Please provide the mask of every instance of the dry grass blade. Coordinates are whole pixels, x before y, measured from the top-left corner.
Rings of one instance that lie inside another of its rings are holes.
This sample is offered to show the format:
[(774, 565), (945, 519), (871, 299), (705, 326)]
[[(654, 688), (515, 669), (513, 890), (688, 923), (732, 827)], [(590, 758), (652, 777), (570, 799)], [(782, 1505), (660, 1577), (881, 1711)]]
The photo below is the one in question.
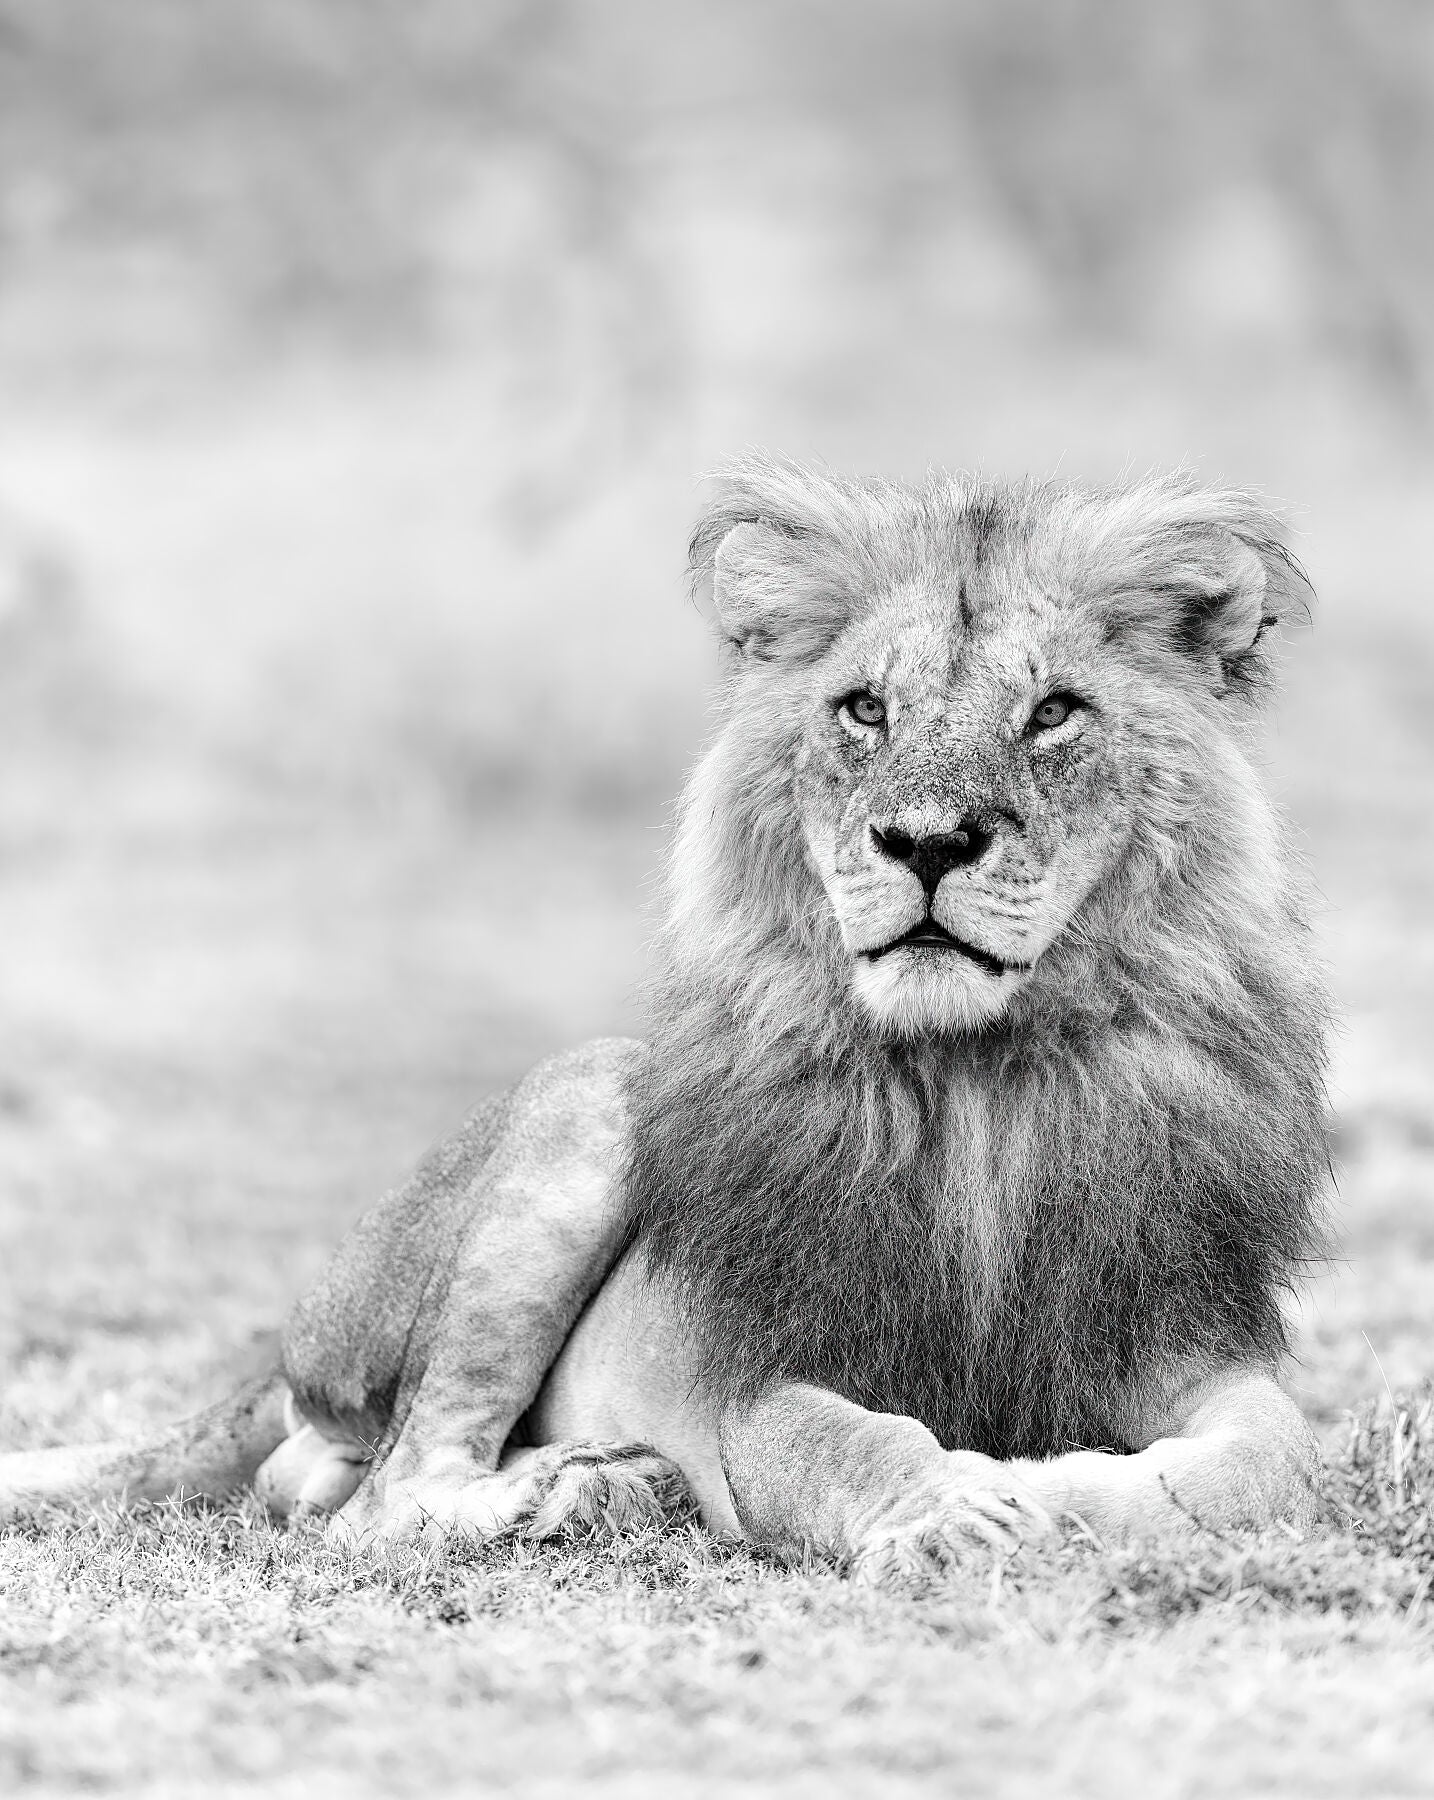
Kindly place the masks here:
[(1427, 1384), (1410, 1395), (1384, 1395), (1368, 1402), (1350, 1417), (1344, 1442), (1331, 1454), (1328, 1481), (1328, 1497), (1350, 1527), (1363, 1538), (1403, 1558), (1415, 1559), (1424, 1570), (1434, 1570), (1434, 1411), (1434, 1385)]

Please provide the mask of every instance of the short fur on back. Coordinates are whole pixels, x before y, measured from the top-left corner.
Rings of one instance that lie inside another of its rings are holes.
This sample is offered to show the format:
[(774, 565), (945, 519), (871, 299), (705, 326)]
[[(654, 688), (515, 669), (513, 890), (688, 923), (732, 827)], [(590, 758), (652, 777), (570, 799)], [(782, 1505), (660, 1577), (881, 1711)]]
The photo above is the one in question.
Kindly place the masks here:
[[(731, 655), (721, 725), (685, 797), (651, 999), (651, 1053), (634, 1095), (629, 1204), (656, 1279), (680, 1288), (709, 1379), (731, 1397), (784, 1377), (821, 1383), (872, 1409), (914, 1414), (948, 1446), (1039, 1457), (1082, 1446), (1128, 1447), (1142, 1395), (1224, 1361), (1275, 1361), (1286, 1347), (1279, 1294), (1322, 1249), (1324, 993), (1308, 940), (1300, 877), (1248, 755), (1244, 732), (1266, 676), (1267, 633), (1304, 583), (1270, 514), (1250, 496), (1174, 476), (1107, 490), (938, 476), (920, 488), (838, 479), (787, 463), (755, 458), (733, 468), (692, 542), (695, 580), (712, 586)], [(874, 820), (940, 809), (992, 825), (1003, 882), (958, 869), (925, 902), (943, 925), (1002, 951), (1011, 971), (990, 981), (970, 961), (909, 954), (907, 986), (874, 987), (868, 931), (905, 929), (916, 885), (872, 850)], [(1095, 699), (1054, 750), (1020, 724), (1033, 696), (1071, 668)], [(893, 719), (890, 741), (867, 741), (836, 692), (859, 652)], [(928, 697), (899, 738), (906, 669), (916, 668)]]

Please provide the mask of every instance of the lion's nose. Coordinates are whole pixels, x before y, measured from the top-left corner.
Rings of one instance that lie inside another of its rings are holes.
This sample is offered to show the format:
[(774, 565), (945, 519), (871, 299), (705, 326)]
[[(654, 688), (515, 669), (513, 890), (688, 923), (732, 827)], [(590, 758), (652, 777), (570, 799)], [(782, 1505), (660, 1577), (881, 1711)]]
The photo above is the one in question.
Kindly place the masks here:
[(920, 881), (930, 904), (942, 879), (952, 868), (975, 863), (991, 844), (992, 833), (973, 819), (967, 819), (951, 832), (918, 836), (896, 827), (871, 827), (871, 835), (876, 848), (884, 855), (910, 868)]

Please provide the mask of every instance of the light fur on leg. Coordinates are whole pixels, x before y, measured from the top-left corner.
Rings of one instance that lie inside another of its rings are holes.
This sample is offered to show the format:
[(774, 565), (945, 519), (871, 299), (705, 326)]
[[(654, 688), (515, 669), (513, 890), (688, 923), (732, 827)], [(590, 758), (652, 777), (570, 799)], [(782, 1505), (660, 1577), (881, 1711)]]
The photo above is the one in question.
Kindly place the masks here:
[(1204, 1528), (1222, 1532), (1282, 1525), (1307, 1531), (1319, 1518), (1320, 1451), (1308, 1423), (1265, 1368), (1221, 1369), (1190, 1378), (1148, 1416), (1142, 1436), (1146, 1446), (1133, 1456), (1080, 1451), (1046, 1461), (1014, 1464), (1024, 1482), (1053, 1514), (1077, 1521), (1106, 1541)]
[(736, 1512), (746, 1535), (787, 1555), (812, 1551), (839, 1560), (861, 1579), (886, 1586), (917, 1581), (1050, 1535), (1054, 1522), (1017, 1467), (971, 1452), (946, 1452), (927, 1429), (912, 1418), (871, 1412), (821, 1388), (791, 1382), (775, 1387), (751, 1405), (732, 1407), (721, 1424), (722, 1459)]

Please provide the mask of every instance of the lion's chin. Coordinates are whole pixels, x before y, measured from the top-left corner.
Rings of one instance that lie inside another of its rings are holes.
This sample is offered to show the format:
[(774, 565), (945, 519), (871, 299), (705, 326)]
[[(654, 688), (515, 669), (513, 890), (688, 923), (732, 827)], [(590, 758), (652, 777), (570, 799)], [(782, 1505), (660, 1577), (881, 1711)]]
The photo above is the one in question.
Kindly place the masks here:
[(979, 1030), (1002, 1016), (1030, 971), (1012, 967), (998, 974), (955, 952), (917, 947), (896, 947), (878, 958), (859, 956), (854, 965), (853, 989), (862, 1008), (886, 1029), (904, 1037)]

